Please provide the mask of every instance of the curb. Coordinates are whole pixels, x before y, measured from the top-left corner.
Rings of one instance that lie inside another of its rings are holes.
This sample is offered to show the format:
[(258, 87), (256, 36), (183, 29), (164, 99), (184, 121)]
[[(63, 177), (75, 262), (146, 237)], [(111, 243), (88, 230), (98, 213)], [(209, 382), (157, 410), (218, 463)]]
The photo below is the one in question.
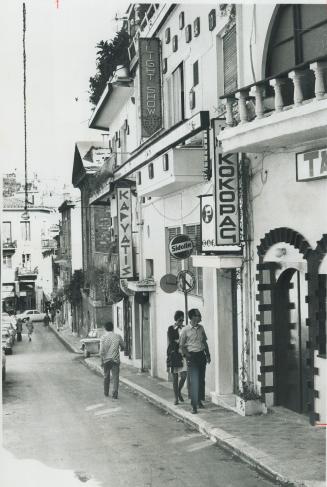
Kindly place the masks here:
[[(289, 487), (310, 487), (306, 483), (292, 480), (278, 473), (271, 464), (275, 463), (269, 455), (264, 454), (259, 450), (249, 445), (245, 442), (219, 428), (214, 427), (209, 423), (199, 417), (196, 417), (190, 413), (175, 406), (166, 400), (146, 389), (121, 376), (119, 381), (145, 398), (152, 404), (167, 412), (169, 414), (193, 427), (202, 434), (208, 438), (214, 443), (237, 456), (256, 470), (266, 477), (283, 485)], [(103, 376), (102, 368), (98, 365), (85, 359), (84, 362), (88, 368), (99, 375)]]
[[(166, 400), (148, 390), (121, 376), (119, 381), (130, 389), (135, 391), (152, 404), (176, 418), (191, 426), (216, 444), (235, 455), (253, 468), (262, 475), (287, 487), (312, 487), (311, 482), (299, 481), (293, 480), (282, 475), (275, 470), (276, 462), (270, 455), (264, 454), (259, 450), (251, 446), (242, 440), (228, 433), (220, 428), (214, 427), (208, 422), (190, 413), (175, 406)], [(69, 351), (80, 355), (83, 354), (72, 345), (50, 325), (52, 331)], [(103, 376), (103, 371), (100, 365), (97, 364), (87, 358), (83, 358), (83, 364), (98, 375)]]

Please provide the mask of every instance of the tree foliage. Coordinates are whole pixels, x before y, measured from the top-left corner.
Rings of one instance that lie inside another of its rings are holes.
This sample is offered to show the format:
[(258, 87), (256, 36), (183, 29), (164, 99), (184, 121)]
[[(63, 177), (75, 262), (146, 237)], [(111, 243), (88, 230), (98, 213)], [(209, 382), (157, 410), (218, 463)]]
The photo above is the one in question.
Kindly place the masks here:
[(125, 28), (122, 28), (115, 36), (113, 40), (109, 41), (105, 41), (101, 40), (96, 46), (97, 50), (96, 56), (96, 75), (89, 77), (89, 100), (93, 105), (97, 104), (109, 79), (113, 74), (116, 69), (117, 65), (122, 65), (127, 66), (129, 62), (128, 53), (129, 39), (129, 35)]

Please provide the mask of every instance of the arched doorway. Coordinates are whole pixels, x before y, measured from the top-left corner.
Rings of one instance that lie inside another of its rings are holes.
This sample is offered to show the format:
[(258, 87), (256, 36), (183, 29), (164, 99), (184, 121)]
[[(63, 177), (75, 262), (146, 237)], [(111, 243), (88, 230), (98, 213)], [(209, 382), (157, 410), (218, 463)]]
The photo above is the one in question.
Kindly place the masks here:
[(290, 266), (281, 272), (276, 282), (275, 290), (273, 316), (275, 351), (275, 404), (280, 405), (299, 413), (306, 413), (308, 399), (307, 384), (308, 376), (307, 357), (308, 329), (306, 325), (307, 313), (307, 305), (305, 297), (307, 293), (307, 286), (304, 273)]

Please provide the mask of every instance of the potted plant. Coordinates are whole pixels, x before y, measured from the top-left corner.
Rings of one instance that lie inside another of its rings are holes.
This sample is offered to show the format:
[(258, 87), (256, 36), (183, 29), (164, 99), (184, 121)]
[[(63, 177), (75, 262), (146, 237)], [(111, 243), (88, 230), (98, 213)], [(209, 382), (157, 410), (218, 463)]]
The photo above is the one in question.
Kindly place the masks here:
[(254, 385), (248, 378), (247, 359), (246, 361), (247, 350), (247, 346), (244, 346), (242, 353), (242, 365), (240, 368), (240, 375), (241, 383), (236, 398), (236, 408), (238, 413), (243, 416), (246, 416), (258, 414), (267, 414), (267, 409), (265, 404), (262, 400), (262, 397), (258, 393)]

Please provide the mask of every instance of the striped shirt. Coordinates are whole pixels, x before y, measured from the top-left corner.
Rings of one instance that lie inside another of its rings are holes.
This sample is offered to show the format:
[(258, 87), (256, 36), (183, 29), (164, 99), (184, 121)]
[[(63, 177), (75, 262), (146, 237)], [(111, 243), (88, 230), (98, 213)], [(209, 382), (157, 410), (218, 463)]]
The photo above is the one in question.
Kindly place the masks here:
[(120, 353), (119, 346), (123, 351), (124, 347), (124, 341), (120, 335), (110, 331), (105, 333), (100, 340), (100, 356), (105, 364), (107, 361), (112, 361), (116, 363), (120, 363)]

